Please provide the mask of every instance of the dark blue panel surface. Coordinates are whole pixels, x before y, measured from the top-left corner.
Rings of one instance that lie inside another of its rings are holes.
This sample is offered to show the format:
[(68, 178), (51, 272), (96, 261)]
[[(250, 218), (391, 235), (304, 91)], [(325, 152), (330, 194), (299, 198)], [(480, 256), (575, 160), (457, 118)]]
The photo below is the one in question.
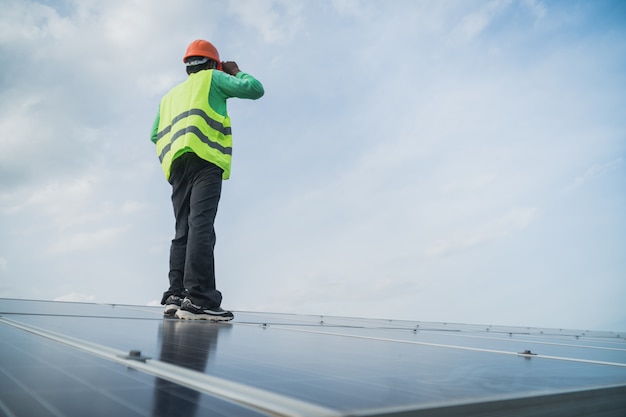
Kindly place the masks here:
[[(611, 386), (626, 386), (626, 342), (618, 333), (485, 326), (237, 312), (235, 321), (229, 324), (163, 319), (160, 307), (59, 303), (0, 299), (0, 314), (7, 320), (126, 352), (137, 350), (151, 362), (161, 362), (196, 371), (209, 376), (334, 410), (339, 415), (391, 409), (416, 410), (448, 404), (475, 403), (572, 391), (582, 391)], [(106, 415), (169, 415), (176, 410), (186, 410), (182, 415), (261, 415), (251, 409), (146, 373), (140, 370), (127, 368), (1, 322), (0, 415), (82, 415), (93, 408), (110, 410)]]
[[(199, 415), (231, 416), (235, 415), (256, 416), (260, 414), (167, 381), (112, 363), (63, 345), (20, 330), (3, 326), (0, 344), (0, 355), (2, 362), (0, 369), (0, 415), (13, 416), (150, 416)], [(186, 413), (178, 414), (183, 409)]]

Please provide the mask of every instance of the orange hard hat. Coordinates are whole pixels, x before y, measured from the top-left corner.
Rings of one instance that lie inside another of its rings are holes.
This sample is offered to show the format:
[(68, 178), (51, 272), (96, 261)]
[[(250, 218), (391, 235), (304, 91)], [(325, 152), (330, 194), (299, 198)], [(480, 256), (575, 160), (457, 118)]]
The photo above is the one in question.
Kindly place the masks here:
[(219, 53), (213, 44), (205, 40), (195, 40), (191, 42), (187, 48), (183, 61), (184, 63), (190, 57), (197, 57), (195, 56), (205, 57), (216, 61), (218, 65), (218, 69), (221, 69), (221, 62), (219, 57)]

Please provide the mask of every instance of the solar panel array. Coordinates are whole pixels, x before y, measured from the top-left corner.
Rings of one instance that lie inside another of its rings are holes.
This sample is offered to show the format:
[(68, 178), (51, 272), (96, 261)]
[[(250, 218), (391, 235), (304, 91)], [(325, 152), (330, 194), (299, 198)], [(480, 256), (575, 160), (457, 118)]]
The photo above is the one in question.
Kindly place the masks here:
[(160, 307), (0, 299), (0, 416), (277, 416), (431, 416), (561, 415), (626, 416), (626, 335), (613, 332), (531, 328), (285, 314), (237, 312), (234, 322), (225, 324), (164, 318)]

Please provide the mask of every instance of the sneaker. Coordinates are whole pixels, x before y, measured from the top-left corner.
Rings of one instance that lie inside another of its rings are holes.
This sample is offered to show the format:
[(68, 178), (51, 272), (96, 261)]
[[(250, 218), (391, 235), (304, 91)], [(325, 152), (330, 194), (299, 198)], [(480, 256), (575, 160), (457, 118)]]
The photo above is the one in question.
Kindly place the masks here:
[(180, 308), (182, 304), (183, 300), (184, 299), (176, 295), (170, 295), (166, 300), (165, 302), (164, 315), (173, 316)]
[(226, 321), (231, 321), (234, 317), (232, 312), (224, 310), (218, 307), (216, 308), (205, 308), (194, 304), (187, 298), (185, 298), (179, 310), (174, 315), (180, 319), (195, 320)]

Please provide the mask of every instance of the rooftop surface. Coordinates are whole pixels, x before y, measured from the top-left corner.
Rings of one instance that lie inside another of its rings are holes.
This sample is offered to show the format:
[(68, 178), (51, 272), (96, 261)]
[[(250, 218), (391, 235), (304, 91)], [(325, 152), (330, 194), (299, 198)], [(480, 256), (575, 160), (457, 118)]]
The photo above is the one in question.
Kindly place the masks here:
[(517, 327), (248, 312), (235, 312), (235, 320), (226, 324), (163, 318), (161, 307), (0, 299), (0, 416), (350, 416), (626, 416), (626, 335), (612, 332)]

